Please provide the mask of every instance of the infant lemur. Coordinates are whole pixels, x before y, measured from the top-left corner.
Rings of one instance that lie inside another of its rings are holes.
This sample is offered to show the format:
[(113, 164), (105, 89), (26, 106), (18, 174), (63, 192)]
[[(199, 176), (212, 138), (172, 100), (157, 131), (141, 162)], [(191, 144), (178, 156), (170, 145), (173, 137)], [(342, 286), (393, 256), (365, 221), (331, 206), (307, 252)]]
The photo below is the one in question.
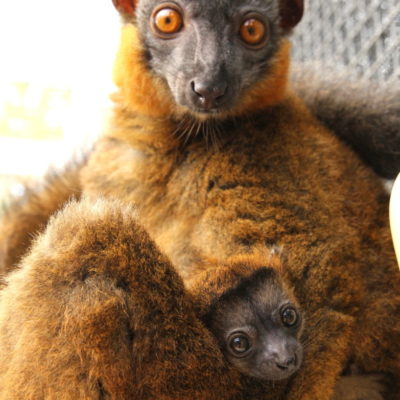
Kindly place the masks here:
[[(4, 268), (10, 270), (29, 242), (28, 233), (40, 229), (43, 223), (76, 189), (76, 197), (85, 197), (56, 216), (7, 280), (0, 302), (0, 399), (252, 399), (329, 400), (338, 394), (342, 372), (351, 362), (364, 374), (380, 372), (387, 380), (385, 399), (395, 400), (400, 386), (400, 322), (396, 317), (400, 308), (400, 283), (387, 222), (387, 197), (375, 175), (357, 156), (313, 117), (301, 100), (286, 86), (289, 64), (288, 34), (303, 16), (302, 0), (179, 0), (172, 2), (153, 0), (113, 0), (124, 19), (115, 75), (118, 92), (114, 97), (115, 113), (109, 131), (101, 138), (83, 165), (54, 180), (48, 189), (11, 208), (0, 234)], [(391, 174), (399, 165), (395, 155), (386, 164), (380, 155), (398, 141), (398, 106), (390, 120), (394, 137), (386, 137), (381, 152), (370, 146), (377, 138), (376, 126), (362, 125), (356, 135), (365, 133), (368, 145), (359, 145), (360, 152), (380, 173)], [(382, 387), (366, 376), (354, 380), (340, 400), (383, 398)], [(98, 197), (119, 199), (91, 204)], [(345, 114), (350, 124), (362, 117)], [(358, 146), (339, 129), (338, 135)]]

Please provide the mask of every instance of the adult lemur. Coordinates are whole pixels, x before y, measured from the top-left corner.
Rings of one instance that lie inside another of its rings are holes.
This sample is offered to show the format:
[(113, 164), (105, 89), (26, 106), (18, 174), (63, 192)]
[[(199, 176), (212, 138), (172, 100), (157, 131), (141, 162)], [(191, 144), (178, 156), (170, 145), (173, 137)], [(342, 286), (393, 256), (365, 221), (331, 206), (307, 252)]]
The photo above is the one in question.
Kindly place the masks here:
[[(125, 20), (116, 70), (117, 95), (114, 121), (108, 133), (99, 141), (79, 175), (70, 175), (78, 190), (90, 198), (109, 197), (119, 201), (74, 203), (52, 220), (45, 233), (39, 236), (17, 271), (8, 277), (0, 302), (0, 399), (74, 399), (78, 398), (145, 399), (298, 399), (323, 400), (332, 398), (340, 374), (350, 362), (364, 372), (383, 372), (390, 381), (388, 399), (394, 399), (398, 392), (400, 360), (399, 281), (387, 224), (387, 199), (375, 175), (360, 160), (312, 117), (304, 105), (286, 86), (289, 46), (285, 35), (302, 18), (302, 0), (194, 1), (114, 0)], [(215, 340), (193, 311), (198, 310), (211, 329), (216, 330), (213, 311), (230, 304), (229, 296), (244, 282), (258, 276), (265, 263), (272, 278), (266, 282), (291, 292), (304, 314), (304, 363), (290, 379), (275, 384), (241, 375), (226, 363)], [(15, 229), (18, 214), (28, 229), (36, 228), (72, 191), (56, 178), (54, 186), (28, 203), (12, 208), (1, 235), (6, 255), (20, 248), (27, 235)], [(379, 393), (358, 388), (348, 389), (343, 399), (378, 398)], [(285, 261), (271, 261), (270, 250), (281, 247)], [(35, 222), (32, 212), (44, 198), (43, 209)], [(157, 245), (157, 249), (136, 221), (143, 226)], [(130, 203), (138, 206), (138, 216), (134, 215)], [(216, 135), (219, 142), (212, 146), (211, 139)], [(372, 383), (365, 377), (360, 386)], [(176, 271), (184, 279), (188, 293)], [(396, 157), (387, 166), (393, 168)], [(372, 131), (365, 127), (369, 139)]]

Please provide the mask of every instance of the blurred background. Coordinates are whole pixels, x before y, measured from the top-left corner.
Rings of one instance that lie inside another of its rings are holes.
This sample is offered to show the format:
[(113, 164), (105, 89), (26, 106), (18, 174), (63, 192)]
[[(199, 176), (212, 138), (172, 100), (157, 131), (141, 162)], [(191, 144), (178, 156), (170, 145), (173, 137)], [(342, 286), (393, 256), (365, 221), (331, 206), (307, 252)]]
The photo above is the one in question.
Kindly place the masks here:
[(23, 194), (23, 186), (19, 183), (25, 179), (42, 175), (50, 166), (61, 167), (76, 149), (91, 142), (103, 129), (110, 105), (108, 96), (113, 90), (111, 78), (113, 61), (119, 36), (119, 17), (110, 0), (71, 0), (67, 1), (49, 0), (0, 1), (0, 199), (6, 198), (9, 194), (17, 196)]
[[(20, 196), (24, 192), (23, 180), (42, 175), (51, 165), (57, 168), (63, 164), (77, 148), (88, 146), (104, 129), (110, 105), (107, 95), (113, 91), (111, 79), (112, 64), (118, 41), (119, 18), (110, 0), (71, 0), (67, 1), (47, 0), (22, 0), (17, 2), (5, 1), (0, 2), (0, 196), (3, 200), (10, 196)], [(400, 0), (307, 0), (305, 17), (293, 37), (295, 51), (293, 56), (298, 60), (318, 60), (334, 66), (346, 65), (354, 76), (400, 83)]]
[(335, 66), (346, 66), (353, 75), (364, 78), (388, 81), (400, 85), (400, 0), (306, 0), (306, 8), (305, 15), (294, 35), (294, 57), (300, 61), (319, 60), (323, 63)]

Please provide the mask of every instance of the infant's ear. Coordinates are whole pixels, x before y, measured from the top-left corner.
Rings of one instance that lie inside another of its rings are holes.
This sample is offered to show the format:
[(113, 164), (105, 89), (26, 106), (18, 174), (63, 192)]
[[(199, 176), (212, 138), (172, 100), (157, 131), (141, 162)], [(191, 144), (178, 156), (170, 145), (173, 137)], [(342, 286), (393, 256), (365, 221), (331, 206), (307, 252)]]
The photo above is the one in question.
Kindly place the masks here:
[(294, 27), (299, 23), (302, 18), (304, 10), (304, 0), (279, 0), (280, 17), (281, 17), (280, 25), (284, 30), (289, 30)]
[(114, 5), (119, 12), (124, 16), (132, 16), (134, 13), (136, 6), (138, 0), (112, 0)]

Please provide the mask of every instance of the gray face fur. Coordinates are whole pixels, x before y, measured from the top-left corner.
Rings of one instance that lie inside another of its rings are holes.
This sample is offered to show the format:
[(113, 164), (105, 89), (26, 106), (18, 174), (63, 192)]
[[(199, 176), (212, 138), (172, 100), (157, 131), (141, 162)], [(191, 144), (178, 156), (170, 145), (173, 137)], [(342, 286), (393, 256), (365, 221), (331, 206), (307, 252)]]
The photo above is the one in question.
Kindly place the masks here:
[[(245, 91), (265, 75), (272, 57), (276, 51), (280, 39), (284, 34), (279, 26), (279, 5), (277, 0), (177, 0), (173, 2), (183, 12), (183, 28), (174, 38), (164, 39), (156, 36), (151, 28), (152, 11), (163, 2), (167, 5), (171, 3), (158, 0), (141, 0), (136, 11), (138, 25), (146, 48), (150, 67), (156, 74), (164, 79), (171, 91), (176, 103), (196, 113), (213, 114), (230, 109), (237, 104)], [(269, 35), (266, 45), (258, 49), (252, 49), (245, 45), (239, 34), (239, 30), (244, 18), (250, 13), (255, 13), (263, 19), (269, 29)], [(206, 92), (207, 102), (200, 93)]]
[[(212, 308), (209, 314), (205, 318), (205, 323), (216, 337), (225, 356), (232, 365), (244, 374), (263, 380), (279, 380), (288, 378), (301, 366), (303, 351), (299, 338), (302, 326), (302, 319), (299, 311), (290, 299), (285, 290), (277, 279), (274, 270), (264, 268), (258, 271), (248, 279), (243, 281), (240, 285), (223, 295)], [(289, 318), (296, 316), (293, 324), (287, 324)], [(290, 310), (288, 315), (286, 310)]]

